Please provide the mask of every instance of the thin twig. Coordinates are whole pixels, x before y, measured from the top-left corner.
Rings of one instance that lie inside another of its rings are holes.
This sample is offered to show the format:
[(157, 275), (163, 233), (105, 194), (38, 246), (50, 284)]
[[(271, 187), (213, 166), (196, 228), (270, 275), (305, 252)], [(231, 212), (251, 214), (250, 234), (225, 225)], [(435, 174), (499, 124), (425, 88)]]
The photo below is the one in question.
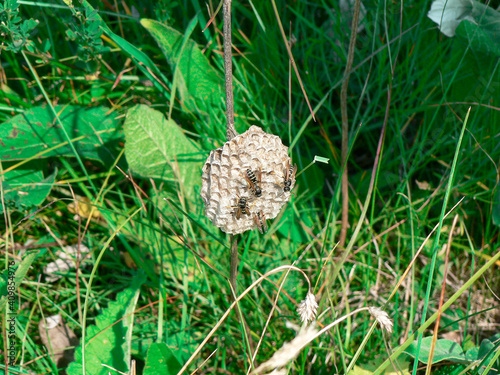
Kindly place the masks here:
[[(227, 131), (227, 141), (229, 141), (237, 135), (234, 124), (234, 106), (232, 80), (232, 57), (231, 34), (231, 4), (232, 0), (224, 0), (223, 5), (223, 18), (224, 22), (223, 26), (224, 42), (224, 55), (225, 77), (226, 105)], [(229, 239), (231, 248), (230, 265), (230, 283), (236, 294), (237, 292), (237, 282), (236, 284), (238, 268), (238, 242), (236, 237), (230, 234)]]
[(345, 244), (347, 234), (349, 205), (348, 169), (347, 165), (348, 145), (348, 134), (349, 128), (348, 124), (347, 103), (347, 92), (349, 79), (353, 63), (355, 45), (359, 20), (360, 4), (360, 0), (355, 0), (354, 10), (351, 28), (351, 35), (344, 77), (345, 77), (341, 90), (341, 103), (342, 125), (342, 152), (341, 150), (343, 172), (342, 177), (342, 222), (340, 234), (339, 246), (343, 248)]
[(196, 357), (218, 329), (219, 329), (222, 323), (227, 317), (232, 310), (232, 309), (236, 307), (240, 300), (241, 300), (254, 288), (271, 275), (280, 272), (289, 270), (293, 270), (301, 273), (304, 277), (308, 284), (309, 290), (311, 290), (311, 283), (308, 277), (303, 270), (292, 265), (283, 265), (285, 266), (280, 266), (268, 272), (261, 276), (239, 295), (222, 316), (212, 329), (205, 337), (204, 339), (183, 366), (177, 373), (179, 375), (183, 373), (194, 359)]
[(231, 35), (231, 4), (232, 0), (224, 0), (223, 7), (223, 16), (224, 22), (223, 26), (224, 42), (224, 55), (225, 77), (226, 105), (227, 131), (227, 141), (229, 141), (237, 135), (234, 124), (234, 106), (232, 80), (232, 58)]
[[(234, 105), (232, 79), (232, 63), (231, 20), (231, 4), (232, 0), (224, 0), (223, 5), (223, 14), (224, 56), (225, 78), (226, 104), (227, 132), (227, 141), (229, 141), (238, 135), (235, 129), (234, 118)], [(238, 293), (237, 290), (238, 262), (238, 238), (233, 235), (229, 235), (229, 241), (231, 245), (230, 266), (230, 283), (235, 301), (237, 300)], [(250, 329), (243, 315), (239, 305), (236, 305), (238, 313), (238, 317), (241, 317), (246, 333), (249, 346), (249, 356), (252, 361), (253, 342), (250, 333)]]
[(280, 31), (284, 41), (290, 60), (292, 64), (298, 81), (310, 111), (312, 117), (315, 122), (316, 120), (315, 115), (309, 100), (303, 84), (296, 64), (291, 50), (291, 43), (288, 42), (284, 29), (281, 22), (275, 0), (271, 0), (272, 5), (273, 7)]
[(238, 265), (238, 243), (237, 239), (234, 235), (230, 235), (229, 237), (231, 249), (230, 258), (230, 283), (235, 292), (237, 292), (236, 285), (237, 287)]

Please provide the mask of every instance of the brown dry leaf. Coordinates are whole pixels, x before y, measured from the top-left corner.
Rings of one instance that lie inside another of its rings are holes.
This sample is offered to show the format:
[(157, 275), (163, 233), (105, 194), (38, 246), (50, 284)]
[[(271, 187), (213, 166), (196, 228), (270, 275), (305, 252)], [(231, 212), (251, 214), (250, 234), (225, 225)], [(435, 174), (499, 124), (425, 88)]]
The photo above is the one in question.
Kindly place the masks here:
[(131, 256), (128, 252), (124, 252), (123, 255), (125, 263), (128, 268), (137, 270), (138, 268), (138, 267), (135, 262)]
[(420, 190), (432, 190), (432, 188), (430, 184), (426, 181), (421, 182), (417, 180), (415, 180), (415, 181), (417, 185)]
[(64, 322), (60, 314), (48, 317), (44, 320), (41, 320), (38, 327), (40, 336), (43, 344), (44, 344), (50, 354), (51, 358), (57, 365), (57, 367), (65, 367), (74, 360), (74, 348), (79, 344), (79, 340), (74, 333)]
[(79, 200), (71, 203), (67, 206), (69, 212), (74, 214), (79, 215), (84, 218), (88, 218), (92, 213), (92, 218), (95, 219), (101, 218), (101, 214), (100, 214), (99, 210), (92, 205), (90, 200), (86, 197), (78, 197)]

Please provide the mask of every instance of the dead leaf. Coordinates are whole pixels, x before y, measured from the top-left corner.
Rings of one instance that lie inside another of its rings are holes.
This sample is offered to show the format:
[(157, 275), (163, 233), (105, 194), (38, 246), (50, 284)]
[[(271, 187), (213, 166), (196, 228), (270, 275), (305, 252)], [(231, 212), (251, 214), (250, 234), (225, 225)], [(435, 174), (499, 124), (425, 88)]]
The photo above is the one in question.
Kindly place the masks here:
[(93, 219), (101, 218), (101, 214), (99, 210), (93, 205), (92, 205), (90, 200), (86, 197), (79, 197), (79, 200), (71, 203), (67, 206), (69, 212), (79, 215), (84, 218), (88, 218), (91, 214)]
[(417, 185), (420, 190), (432, 190), (432, 188), (430, 184), (426, 181), (420, 182), (417, 180), (415, 180), (415, 181)]
[(79, 344), (79, 340), (74, 333), (64, 322), (60, 314), (58, 314), (41, 320), (38, 327), (42, 343), (43, 343), (57, 367), (65, 367), (74, 360), (74, 349)]

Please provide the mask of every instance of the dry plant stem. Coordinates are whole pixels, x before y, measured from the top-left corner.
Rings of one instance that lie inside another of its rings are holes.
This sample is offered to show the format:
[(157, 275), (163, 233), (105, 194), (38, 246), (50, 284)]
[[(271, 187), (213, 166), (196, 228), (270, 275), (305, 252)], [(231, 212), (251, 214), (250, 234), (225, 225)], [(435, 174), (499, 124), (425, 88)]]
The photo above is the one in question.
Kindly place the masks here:
[(399, 364), (394, 362), (391, 357), (392, 349), (389, 341), (387, 340), (385, 332), (384, 331), (382, 335), (387, 354), (388, 354), (388, 359), (389, 359), (392, 366), (398, 375), (402, 375), (404, 374)]
[(435, 325), (433, 334), (433, 338), (430, 350), (428, 359), (428, 363), (426, 371), (426, 375), (428, 375), (431, 373), (432, 363), (436, 343), (437, 339), (440, 322), (441, 317), (445, 291), (448, 267), (450, 250), (453, 237), (453, 233), (459, 218), (459, 216), (455, 215), (449, 234), (446, 252), (444, 270), (443, 280), (438, 310), (438, 314)]
[[(291, 270), (292, 269), (289, 269), (283, 278), (282, 282), (280, 284), (272, 307), (270, 312), (269, 313), (263, 330), (261, 334), (261, 336), (253, 354), (253, 361), (255, 361), (256, 356), (262, 342), (264, 338), (271, 319), (278, 302), (279, 297), (284, 284)], [(249, 374), (251, 369), (249, 368), (247, 372), (247, 374)]]
[[(327, 325), (319, 331), (316, 334), (308, 343), (304, 343), (303, 347), (302, 348), (306, 346), (307, 344), (323, 334), (332, 328), (336, 325), (345, 320), (356, 314), (357, 314), (363, 311), (368, 311), (370, 307), (361, 307), (347, 314)], [(375, 320), (374, 325), (379, 324)]]
[[(439, 227), (439, 222), (432, 230), (424, 240), (412, 259), (401, 277), (388, 298), (387, 299), (386, 304), (382, 307), (385, 309), (392, 298), (396, 293), (399, 288), (404, 281), (414, 264), (421, 252), (424, 248), (430, 238)], [(453, 206), (449, 211), (449, 212), (444, 215), (443, 221), (461, 204), (465, 197), (461, 197), (463, 198)]]
[(236, 299), (230, 306), (214, 327), (198, 347), (180, 370), (179, 369), (178, 375), (182, 374), (187, 368), (194, 359), (200, 352), (202, 349), (211, 338), (227, 317), (232, 310), (237, 305), (240, 300), (244, 297), (254, 288), (258, 285), (269, 276), (276, 273), (287, 270), (292, 270), (300, 272), (304, 277), (308, 283), (309, 291), (311, 288), (311, 284), (309, 279), (305, 273), (301, 269), (294, 266), (287, 265), (281, 266), (274, 269), (261, 276), (255, 281), (240, 295)]
[[(223, 17), (224, 21), (223, 25), (224, 43), (224, 54), (225, 76), (226, 106), (227, 130), (227, 141), (229, 141), (237, 135), (234, 124), (234, 107), (232, 81), (232, 58), (231, 35), (231, 0), (223, 0)], [(231, 246), (230, 273), (230, 282), (235, 293), (237, 293), (237, 286), (236, 281), (237, 277), (238, 257), (237, 249), (238, 247), (237, 239), (231, 234), (229, 238)]]
[[(493, 253), (495, 253), (484, 265), (480, 267), (468, 281), (463, 285), (442, 305), (441, 314), (447, 310), (458, 298), (460, 296), (468, 289), (489, 269), (500, 259), (500, 248), (496, 248)], [(409, 336), (405, 342), (395, 349), (391, 356), (391, 359), (395, 359), (412, 343), (417, 339), (419, 334), (423, 333), (437, 318), (439, 313), (437, 310), (433, 315), (428, 318), (422, 325)], [(382, 375), (390, 362), (387, 358), (373, 373), (373, 375)]]
[[(227, 141), (232, 140), (237, 134), (234, 122), (234, 105), (232, 79), (232, 62), (231, 7), (232, 0), (223, 0), (223, 24), (224, 46), (225, 87), (226, 97)], [(238, 240), (234, 235), (230, 235), (229, 240), (231, 245), (230, 266), (230, 282), (236, 302), (237, 290), (238, 260)], [(250, 348), (250, 358), (252, 358), (251, 353), (253, 346), (249, 327), (244, 319), (242, 318), (247, 338)], [(238, 305), (238, 317), (244, 317)]]
[(237, 286), (238, 264), (238, 242), (236, 237), (235, 239), (235, 235), (230, 235), (229, 238), (231, 248), (230, 259), (230, 282), (231, 286), (233, 289), (235, 294), (237, 294)]
[(231, 34), (231, 0), (224, 0), (223, 7), (223, 15), (224, 53), (225, 79), (226, 103), (227, 133), (227, 141), (229, 141), (237, 135), (234, 123), (234, 106), (232, 80), (232, 57)]
[[(207, 29), (213, 22), (215, 18), (219, 12), (223, 4), (223, 1), (221, 1), (218, 6), (216, 10), (213, 13), (210, 19), (207, 23), (205, 27), (202, 31), (203, 32), (205, 32)], [(212, 13), (212, 5), (211, 2), (209, 6), (207, 5), (210, 14), (211, 11)], [(217, 31), (217, 27), (215, 27), (216, 32)]]
[(304, 96), (307, 103), (312, 116), (313, 120), (316, 121), (314, 113), (310, 103), (306, 92), (301, 79), (294, 59), (291, 50), (291, 46), (286, 37), (286, 35), (279, 16), (278, 10), (276, 5), (275, 0), (271, 0), (271, 1), (280, 30), (282, 36), (291, 62), (293, 66), (295, 73)]
[[(327, 295), (326, 291), (329, 291), (331, 287), (335, 282), (342, 267), (350, 254), (360, 232), (371, 200), (381, 156), (389, 114), (389, 109), (391, 102), (391, 90), (389, 89), (385, 116), (377, 148), (371, 177), (368, 190), (360, 217), (349, 242), (339, 261), (333, 266), (332, 264), (332, 275), (328, 276), (322, 288), (323, 292), (320, 299)], [(324, 285), (327, 288), (323, 290)]]
[(347, 60), (341, 92), (341, 103), (342, 125), (342, 151), (341, 151), (343, 171), (342, 178), (342, 221), (339, 244), (340, 248), (344, 247), (347, 235), (349, 202), (348, 181), (348, 169), (347, 165), (348, 145), (348, 134), (349, 128), (348, 124), (347, 103), (347, 92), (349, 79), (353, 63), (355, 45), (359, 20), (360, 4), (360, 0), (355, 0), (354, 11), (351, 28), (351, 35)]
[[(212, 355), (215, 355), (217, 351), (217, 349), (215, 349), (202, 363), (199, 367), (192, 372), (191, 375), (197, 374), (200, 369), (214, 356)], [(208, 368), (207, 371), (208, 373)]]

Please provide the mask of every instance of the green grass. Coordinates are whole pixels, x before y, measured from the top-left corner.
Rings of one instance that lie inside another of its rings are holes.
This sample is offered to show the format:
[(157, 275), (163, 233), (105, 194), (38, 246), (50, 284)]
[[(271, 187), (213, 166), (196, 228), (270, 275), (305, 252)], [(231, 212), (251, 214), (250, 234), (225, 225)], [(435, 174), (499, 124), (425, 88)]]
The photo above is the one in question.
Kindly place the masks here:
[[(276, 2), (285, 31), (297, 39), (291, 49), (317, 120), (313, 121), (294, 72), (289, 89), (289, 61), (271, 2), (233, 2), (233, 59), (236, 130), (242, 134), (252, 124), (280, 136), (300, 170), (292, 198), (264, 236), (256, 230), (239, 235), (239, 293), (274, 268), (293, 264), (308, 275), (319, 303), (319, 321), (322, 327), (363, 306), (383, 307), (394, 321), (394, 332), (384, 335), (366, 311), (350, 316), (307, 346), (287, 368), (292, 374), (341, 374), (355, 366), (381, 374), (390, 354), (408, 374), (424, 373), (426, 365), (401, 352), (420, 335), (432, 336), (444, 276), (445, 256), (454, 215), (459, 219), (452, 237), (439, 338), (452, 338), (464, 352), (476, 346), (485, 363), (498, 371), (498, 334), (500, 273), (499, 252), (500, 196), (498, 192), (500, 149), (500, 61), (497, 55), (478, 52), (461, 37), (446, 38), (426, 15), (431, 2), (404, 3), (401, 25), (400, 3), (370, 2), (359, 33), (348, 90), (349, 138), (349, 226), (346, 250), (337, 248), (341, 225), (341, 128), (340, 95), (350, 37), (349, 24), (336, 2)], [(189, 107), (173, 77), (185, 72), (168, 62), (156, 41), (134, 16), (161, 21), (183, 34), (188, 30), (223, 83), (222, 14), (202, 33), (209, 17), (206, 4), (196, 0), (179, 2), (132, 0), (117, 4), (93, 2), (109, 31), (92, 33), (91, 21), (82, 26), (78, 16), (61, 3), (20, 2), (20, 17), (40, 21), (23, 53), (2, 49), (0, 77), (1, 164), (2, 186), (1, 255), (6, 270), (10, 259), (24, 266), (16, 292), (15, 368), (8, 373), (55, 373), (57, 368), (43, 344), (38, 324), (42, 318), (59, 313), (79, 339), (87, 331), (87, 360), (97, 345), (114, 360), (107, 363), (125, 372), (128, 347), (141, 375), (151, 373), (145, 363), (162, 353), (173, 374), (188, 360), (233, 302), (229, 284), (230, 238), (205, 219), (198, 171), (182, 184), (172, 173), (164, 178), (152, 178), (130, 171), (123, 127), (128, 110), (137, 104), (148, 105), (179, 124), (191, 148), (188, 157), (199, 169), (211, 150), (225, 143), (224, 95)], [(251, 348), (236, 309), (232, 310), (188, 367), (188, 374), (200, 366), (203, 373), (244, 373), (264, 362), (296, 334), (286, 323), (300, 324), (295, 306), (307, 296), (308, 284), (299, 272), (273, 274), (243, 297), (238, 305), (250, 330)], [(115, 120), (110, 142), (82, 153), (77, 132), (49, 142), (49, 148), (70, 140), (70, 145), (39, 155), (45, 148), (38, 142), (29, 158), (16, 159), (4, 144), (22, 148), (30, 133), (11, 138), (14, 117), (48, 104), (105, 107)], [(92, 251), (84, 262), (50, 283), (43, 268), (56, 259), (61, 246), (82, 243)], [(28, 181), (9, 173), (29, 174), (34, 170), (57, 176), (48, 196), (39, 202), (26, 195), (7, 195), (26, 188)], [(468, 365), (447, 361), (435, 364), (432, 371), (459, 375)], [(1, 337), (7, 338), (8, 305), (2, 305)], [(387, 110), (388, 114), (378, 168), (373, 168)], [(250, 355), (272, 313), (255, 360)], [(0, 344), (0, 366), (6, 365), (6, 338)], [(82, 38), (70, 41), (66, 30), (80, 31)], [(422, 249), (404, 280), (402, 276), (423, 243)], [(329, 164), (315, 163), (308, 167), (317, 155), (329, 159)], [(467, 370), (467, 374), (481, 374), (481, 366)], [(5, 271), (0, 286), (7, 295)], [(21, 263), (33, 252), (33, 264)], [(121, 328), (130, 335), (120, 341)], [(468, 107), (471, 111), (461, 138)], [(169, 349), (159, 349), (156, 343), (165, 343)]]

